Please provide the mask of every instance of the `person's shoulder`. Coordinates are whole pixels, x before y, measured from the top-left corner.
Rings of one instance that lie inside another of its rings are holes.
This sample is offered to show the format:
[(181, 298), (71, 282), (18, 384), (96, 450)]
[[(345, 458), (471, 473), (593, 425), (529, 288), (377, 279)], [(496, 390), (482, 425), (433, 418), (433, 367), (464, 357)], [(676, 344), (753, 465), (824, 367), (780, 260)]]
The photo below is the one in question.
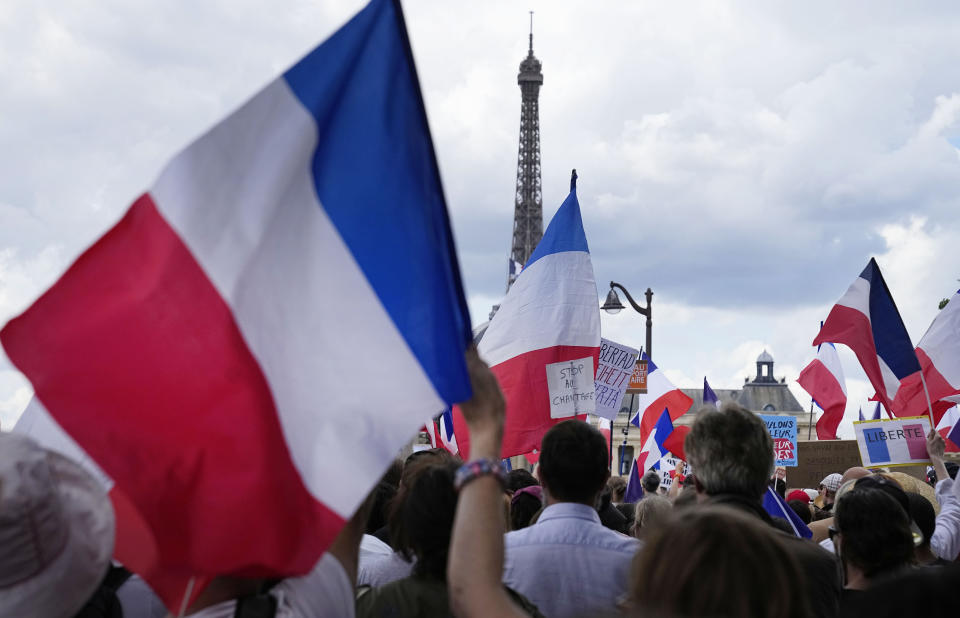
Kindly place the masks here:
[(445, 583), (422, 577), (410, 576), (379, 587), (365, 589), (358, 592), (356, 608), (358, 618), (378, 618), (382, 616), (433, 616), (449, 614), (449, 599)]

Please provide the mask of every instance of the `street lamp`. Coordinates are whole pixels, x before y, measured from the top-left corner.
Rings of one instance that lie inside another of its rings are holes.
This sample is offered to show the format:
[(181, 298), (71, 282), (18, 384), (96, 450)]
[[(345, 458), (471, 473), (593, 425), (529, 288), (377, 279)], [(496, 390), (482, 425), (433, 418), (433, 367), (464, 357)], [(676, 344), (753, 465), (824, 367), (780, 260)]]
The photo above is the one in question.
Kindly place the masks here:
[(646, 302), (646, 307), (642, 307), (637, 304), (629, 293), (621, 284), (611, 281), (610, 284), (610, 290), (601, 309), (610, 314), (617, 314), (625, 307), (620, 300), (615, 288), (619, 288), (625, 295), (631, 306), (639, 313), (646, 316), (646, 338), (645, 351), (648, 357), (652, 358), (652, 312), (651, 305), (653, 293), (649, 287), (645, 292)]

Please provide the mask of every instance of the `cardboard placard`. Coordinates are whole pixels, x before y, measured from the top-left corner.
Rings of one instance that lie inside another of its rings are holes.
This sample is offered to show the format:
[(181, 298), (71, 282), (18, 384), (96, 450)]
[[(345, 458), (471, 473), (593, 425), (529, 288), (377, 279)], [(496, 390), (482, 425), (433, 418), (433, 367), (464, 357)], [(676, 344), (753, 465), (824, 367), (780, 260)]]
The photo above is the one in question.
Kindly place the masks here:
[(627, 391), (629, 393), (643, 394), (647, 393), (647, 364), (646, 360), (639, 360), (635, 363), (633, 372), (631, 376)]
[(829, 441), (799, 441), (797, 447), (798, 465), (790, 470), (787, 476), (787, 484), (791, 487), (816, 489), (823, 478), (834, 472), (842, 474), (849, 468), (862, 465), (856, 440), (831, 440)]
[(551, 418), (568, 418), (576, 415), (591, 414), (595, 412), (594, 383), (594, 375), (593, 356), (550, 364), (545, 365), (546, 369)]
[(881, 466), (886, 467), (909, 466), (931, 463), (926, 447), (926, 436), (930, 430), (930, 419), (924, 416), (874, 420), (855, 421), (853, 425), (862, 460), (862, 466), (867, 467)]
[(615, 420), (619, 412), (623, 398), (634, 370), (639, 351), (624, 345), (602, 338), (598, 365), (595, 378), (595, 403), (597, 415), (610, 420)]
[(795, 416), (765, 415), (760, 414), (760, 417), (765, 423), (773, 441), (773, 445), (775, 456), (775, 465), (793, 467), (798, 466), (797, 453), (797, 420)]

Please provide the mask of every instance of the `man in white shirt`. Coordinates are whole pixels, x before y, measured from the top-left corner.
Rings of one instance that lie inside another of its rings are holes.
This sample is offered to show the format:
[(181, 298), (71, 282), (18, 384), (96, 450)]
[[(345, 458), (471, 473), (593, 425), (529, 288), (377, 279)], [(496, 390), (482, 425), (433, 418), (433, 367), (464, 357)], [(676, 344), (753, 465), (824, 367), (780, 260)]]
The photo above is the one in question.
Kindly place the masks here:
[(505, 557), (504, 583), (529, 599), (546, 617), (553, 618), (608, 614), (615, 612), (618, 599), (627, 591), (631, 561), (639, 546), (638, 540), (604, 528), (594, 507), (609, 475), (606, 441), (596, 428), (581, 421), (572, 420), (557, 424), (544, 436), (541, 447), (539, 472), (546, 506), (535, 525), (505, 534)]

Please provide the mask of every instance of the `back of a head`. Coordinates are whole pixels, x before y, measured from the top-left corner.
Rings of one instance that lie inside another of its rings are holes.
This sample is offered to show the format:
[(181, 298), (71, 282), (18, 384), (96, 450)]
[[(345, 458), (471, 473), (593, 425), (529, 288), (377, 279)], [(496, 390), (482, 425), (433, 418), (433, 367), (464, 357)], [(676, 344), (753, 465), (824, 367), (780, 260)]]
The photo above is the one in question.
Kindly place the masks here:
[(624, 501), (627, 484), (626, 480), (622, 477), (618, 476), (613, 476), (607, 480), (607, 488), (611, 494), (611, 501), (618, 504)]
[(659, 475), (654, 470), (647, 470), (641, 479), (641, 484), (646, 494), (655, 494), (660, 486), (661, 480)]
[(513, 469), (507, 475), (507, 488), (510, 492), (514, 492), (525, 487), (539, 485), (539, 483), (535, 477), (528, 471), (524, 469)]
[(454, 478), (458, 465), (451, 459), (444, 461), (424, 461), (415, 463), (415, 473), (407, 477), (405, 484), (401, 489), (391, 511), (391, 543), (395, 549), (410, 557), (416, 557), (414, 568), (416, 574), (441, 579), (445, 578), (447, 557), (458, 495), (454, 487)]
[(558, 423), (544, 435), (541, 446), (539, 475), (543, 485), (554, 501), (591, 503), (604, 486), (608, 475), (607, 446), (605, 439), (596, 428), (582, 421), (572, 420)]
[(757, 519), (724, 506), (702, 505), (694, 509), (685, 509), (665, 522), (647, 538), (643, 551), (639, 552), (634, 562), (629, 599), (632, 615), (681, 617), (710, 616), (716, 617), (765, 616), (772, 618), (791, 618), (809, 615), (809, 607), (800, 569), (795, 559), (780, 542), (775, 531)]
[(858, 485), (840, 496), (834, 508), (834, 528), (839, 531), (839, 553), (843, 562), (856, 566), (868, 578), (892, 572), (909, 565), (914, 555), (914, 544), (908, 515), (895, 498), (885, 491), (872, 487), (862, 487)]
[(700, 411), (685, 441), (685, 450), (690, 464), (696, 472), (696, 480), (708, 495), (736, 494), (758, 499), (764, 494), (774, 466), (772, 441), (764, 423), (758, 416), (736, 404), (726, 403), (720, 411), (707, 406)]
[(906, 492), (909, 504), (909, 513), (910, 517), (916, 524), (923, 536), (921, 547), (929, 545), (933, 533), (936, 526), (936, 515), (933, 506), (926, 498), (919, 494), (911, 492)]
[(672, 513), (673, 509), (673, 504), (667, 498), (657, 495), (651, 495), (636, 503), (634, 521), (634, 536), (646, 538), (654, 530), (668, 520)]

